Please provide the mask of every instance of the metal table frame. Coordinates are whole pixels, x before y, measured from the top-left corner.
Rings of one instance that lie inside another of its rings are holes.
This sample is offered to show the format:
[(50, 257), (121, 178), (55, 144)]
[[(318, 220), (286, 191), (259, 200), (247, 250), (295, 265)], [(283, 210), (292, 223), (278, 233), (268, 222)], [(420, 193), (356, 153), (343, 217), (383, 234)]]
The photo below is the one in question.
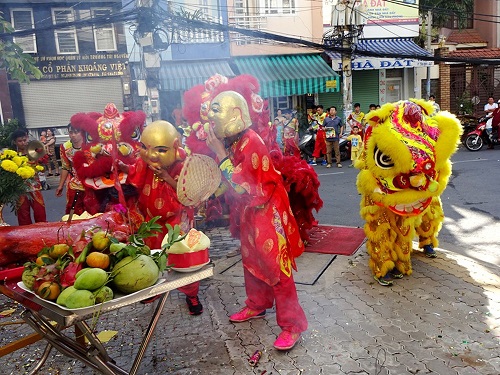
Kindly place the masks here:
[[(105, 348), (85, 320), (93, 318), (94, 313), (88, 313), (84, 315), (60, 308), (44, 301), (16, 285), (19, 280), (11, 280), (0, 284), (0, 293), (22, 304), (25, 309), (22, 315), (25, 321), (48, 342), (41, 358), (30, 374), (35, 374), (44, 364), (53, 348), (70, 357), (78, 359), (101, 373), (108, 375), (136, 375), (168, 297), (170, 291), (203, 279), (213, 276), (213, 265), (210, 264), (197, 271), (189, 273), (168, 272), (163, 282), (139, 292), (129, 298), (125, 297), (117, 303), (109, 302), (105, 305), (96, 305), (95, 312), (102, 314), (156, 296), (160, 295), (148, 327), (144, 334), (136, 356), (129, 372), (117, 366), (115, 362), (108, 354)], [(64, 329), (74, 326), (77, 334), (75, 339), (64, 334)], [(90, 342), (87, 346), (78, 339), (78, 331)]]

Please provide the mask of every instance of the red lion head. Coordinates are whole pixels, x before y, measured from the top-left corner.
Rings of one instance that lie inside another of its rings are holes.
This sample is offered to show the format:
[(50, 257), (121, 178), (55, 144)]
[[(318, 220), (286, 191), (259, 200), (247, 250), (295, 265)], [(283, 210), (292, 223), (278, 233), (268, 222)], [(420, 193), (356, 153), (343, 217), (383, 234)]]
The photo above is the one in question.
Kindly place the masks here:
[(114, 187), (125, 182), (126, 174), (113, 170), (114, 160), (120, 160), (126, 164), (133, 164), (136, 160), (140, 144), (139, 139), (146, 117), (145, 113), (141, 111), (120, 113), (113, 103), (108, 103), (105, 108), (103, 113), (78, 113), (72, 116), (70, 122), (74, 128), (84, 131), (85, 135), (85, 142), (81, 150), (75, 154), (73, 162), (78, 176), (87, 190), (101, 190)]

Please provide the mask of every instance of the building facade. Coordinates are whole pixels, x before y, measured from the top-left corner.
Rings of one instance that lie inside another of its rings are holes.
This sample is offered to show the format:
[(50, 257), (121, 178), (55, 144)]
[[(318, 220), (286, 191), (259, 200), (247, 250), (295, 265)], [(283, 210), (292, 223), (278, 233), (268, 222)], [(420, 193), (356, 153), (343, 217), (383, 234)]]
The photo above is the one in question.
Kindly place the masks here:
[[(122, 7), (120, 1), (43, 1), (12, 0), (0, 3), (0, 8), (6, 20), (10, 21), (15, 31), (24, 33), (13, 35), (13, 41), (22, 47), (24, 52), (32, 55), (43, 76), (40, 80), (33, 80), (28, 84), (10, 80), (0, 80), (2, 96), (0, 98), (5, 119), (16, 118), (29, 129), (32, 137), (38, 138), (40, 130), (54, 127), (62, 137), (58, 138), (58, 143), (64, 142), (64, 132), (71, 116), (79, 112), (101, 112), (107, 103), (113, 102), (121, 112), (129, 107), (130, 82), (128, 66), (128, 54), (124, 34), (124, 24), (121, 17)], [(28, 32), (34, 28), (33, 34)]]
[(500, 12), (500, 3), (486, 0), (475, 0), (473, 10), (468, 13), (465, 25), (460, 25), (456, 17), (452, 17), (444, 27), (440, 28), (437, 36), (432, 40), (432, 47), (438, 55), (460, 61), (442, 62), (432, 70), (432, 80), (436, 88), (436, 96), (442, 108), (457, 114), (470, 114), (478, 116), (484, 115), (484, 105), (487, 101), (489, 96), (493, 96), (496, 100), (500, 99), (500, 66), (498, 62), (500, 58), (500, 30), (497, 19)]
[[(390, 2), (385, 1), (363, 2), (350, 1), (352, 9), (352, 20), (355, 16), (363, 19), (357, 23), (361, 32), (354, 34), (347, 27), (344, 32), (342, 27), (338, 27), (339, 20), (338, 15), (345, 2), (340, 0), (331, 0), (324, 3), (323, 10), (324, 33), (333, 41), (332, 50), (326, 50), (325, 55), (334, 70), (342, 75), (343, 67), (343, 57), (342, 52), (335, 51), (335, 47), (342, 47), (347, 37), (349, 47), (352, 52), (347, 56), (351, 61), (351, 68), (348, 74), (352, 74), (352, 103), (361, 103), (361, 110), (366, 113), (370, 104), (382, 104), (412, 97), (421, 97), (420, 81), (417, 75), (418, 68), (432, 66), (433, 62), (421, 58), (429, 58), (432, 54), (417, 45), (413, 40), (419, 33), (419, 25), (418, 4), (414, 3)], [(342, 106), (344, 93), (320, 96), (320, 103), (326, 105), (336, 105), (339, 110)]]
[[(309, 44), (300, 41), (321, 43), (323, 32), (322, 23), (322, 1), (290, 0), (269, 1), (265, 0), (228, 0), (229, 22), (230, 27), (272, 34), (271, 38), (257, 34), (246, 34), (232, 31), (230, 35), (232, 63), (235, 71), (239, 74), (251, 74), (257, 77), (261, 86), (261, 96), (269, 100), (270, 113), (275, 114), (278, 109), (293, 109), (304, 112), (319, 103), (318, 96), (323, 94), (338, 93), (340, 89), (340, 78), (324, 60), (321, 56), (322, 49), (311, 48)], [(291, 38), (299, 42), (290, 42), (288, 38)]]

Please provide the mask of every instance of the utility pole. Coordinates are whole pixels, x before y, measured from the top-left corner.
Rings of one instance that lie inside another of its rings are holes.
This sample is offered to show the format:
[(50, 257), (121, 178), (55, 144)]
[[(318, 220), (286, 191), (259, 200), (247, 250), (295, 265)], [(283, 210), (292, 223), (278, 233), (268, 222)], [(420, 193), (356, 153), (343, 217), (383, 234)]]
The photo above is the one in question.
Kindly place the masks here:
[(343, 115), (345, 126), (345, 131), (350, 132), (350, 127), (346, 120), (352, 111), (352, 59), (358, 40), (359, 35), (361, 35), (366, 19), (363, 13), (363, 5), (356, 0), (338, 0), (337, 4), (333, 5), (331, 25), (333, 26), (333, 32), (328, 37), (324, 35), (324, 41), (329, 44), (336, 45), (341, 41), (342, 51), (342, 75)]
[(344, 35), (342, 46), (344, 48), (344, 52), (342, 54), (342, 81), (343, 83), (342, 88), (343, 98), (344, 120), (345, 128), (346, 132), (350, 132), (350, 124), (346, 121), (348, 117), (352, 112), (352, 55), (351, 51), (352, 47), (352, 39), (349, 35), (348, 26), (345, 26), (345, 30)]
[[(429, 52), (432, 52), (431, 45), (432, 22), (432, 11), (428, 9), (427, 18), (427, 43), (426, 47)], [(427, 65), (427, 70), (426, 91), (426, 99), (429, 99), (431, 88), (431, 67)]]

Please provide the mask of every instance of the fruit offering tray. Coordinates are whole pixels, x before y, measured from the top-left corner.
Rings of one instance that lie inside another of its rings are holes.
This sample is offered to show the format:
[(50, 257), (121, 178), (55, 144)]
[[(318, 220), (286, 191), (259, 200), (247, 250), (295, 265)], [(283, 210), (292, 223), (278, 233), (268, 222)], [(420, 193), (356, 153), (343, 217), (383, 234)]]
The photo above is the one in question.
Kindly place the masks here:
[(156, 284), (149, 287), (128, 295), (118, 294), (111, 300), (103, 303), (88, 307), (75, 309), (69, 309), (47, 300), (41, 298), (31, 291), (27, 289), (19, 278), (12, 280), (7, 280), (2, 284), (0, 282), (0, 292), (10, 298), (17, 301), (27, 308), (43, 315), (66, 327), (71, 325), (78, 321), (84, 320), (90, 318), (96, 314), (100, 314), (120, 308), (171, 291), (200, 280), (213, 276), (213, 264), (208, 264), (200, 269), (191, 273), (164, 272)]

